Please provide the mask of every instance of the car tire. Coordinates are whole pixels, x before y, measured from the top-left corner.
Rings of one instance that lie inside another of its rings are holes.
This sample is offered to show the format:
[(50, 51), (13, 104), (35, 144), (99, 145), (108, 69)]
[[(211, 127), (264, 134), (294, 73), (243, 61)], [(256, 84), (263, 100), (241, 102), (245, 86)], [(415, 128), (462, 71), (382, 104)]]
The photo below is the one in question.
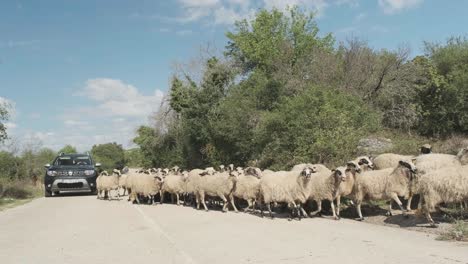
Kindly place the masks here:
[(91, 193), (91, 195), (97, 195), (97, 190), (92, 190)]
[(52, 195), (53, 194), (49, 191), (45, 190), (44, 195), (46, 197), (51, 197)]

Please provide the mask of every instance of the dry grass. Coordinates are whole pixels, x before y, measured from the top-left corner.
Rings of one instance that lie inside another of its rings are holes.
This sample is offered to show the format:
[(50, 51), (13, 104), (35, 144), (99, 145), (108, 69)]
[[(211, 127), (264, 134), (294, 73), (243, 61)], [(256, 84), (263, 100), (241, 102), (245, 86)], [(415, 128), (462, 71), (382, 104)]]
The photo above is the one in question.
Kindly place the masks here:
[(26, 181), (18, 181), (0, 180), (0, 211), (20, 205), (24, 204), (30, 201), (35, 198), (43, 196), (43, 190), (39, 187), (34, 186), (30, 182)]
[(438, 240), (449, 240), (464, 241), (468, 241), (468, 222), (466, 222), (462, 220), (457, 220), (452, 226), (452, 227), (445, 232), (439, 235)]

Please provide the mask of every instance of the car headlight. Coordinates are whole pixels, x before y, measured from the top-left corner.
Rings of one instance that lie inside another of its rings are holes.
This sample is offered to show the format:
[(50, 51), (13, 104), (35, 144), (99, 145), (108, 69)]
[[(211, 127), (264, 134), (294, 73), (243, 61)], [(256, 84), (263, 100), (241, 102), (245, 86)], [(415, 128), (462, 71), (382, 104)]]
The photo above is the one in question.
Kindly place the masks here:
[(52, 170), (48, 170), (47, 173), (48, 176), (56, 176), (57, 175), (57, 171)]
[(94, 174), (94, 170), (85, 170), (84, 173), (86, 176), (90, 176)]

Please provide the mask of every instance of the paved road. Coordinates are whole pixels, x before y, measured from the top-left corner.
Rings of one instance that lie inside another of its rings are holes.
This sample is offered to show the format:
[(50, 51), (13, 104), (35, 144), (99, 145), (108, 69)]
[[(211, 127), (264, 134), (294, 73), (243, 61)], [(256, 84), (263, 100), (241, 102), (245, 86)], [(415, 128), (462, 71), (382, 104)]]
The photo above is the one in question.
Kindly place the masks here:
[(351, 220), (336, 221), (328, 219), (318, 218), (289, 222), (284, 219), (263, 219), (256, 216), (240, 213), (205, 212), (173, 205), (152, 206), (140, 205), (132, 205), (124, 201), (98, 201), (92, 196), (41, 198), (23, 206), (0, 212), (0, 262), (5, 264), (14, 263), (45, 263), (49, 264), (62, 263), (72, 264), (77, 263), (195, 263), (212, 264), (224, 263), (361, 263), (468, 263), (468, 244), (436, 241), (433, 236), (422, 233), (362, 223)]

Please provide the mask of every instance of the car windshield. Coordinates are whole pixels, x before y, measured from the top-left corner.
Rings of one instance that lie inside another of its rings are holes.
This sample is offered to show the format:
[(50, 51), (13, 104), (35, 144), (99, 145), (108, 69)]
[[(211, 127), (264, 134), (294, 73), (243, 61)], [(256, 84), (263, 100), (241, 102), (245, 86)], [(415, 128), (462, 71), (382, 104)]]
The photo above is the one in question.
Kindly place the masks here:
[(91, 161), (89, 157), (87, 156), (61, 156), (56, 159), (55, 164), (57, 166), (64, 166), (83, 165), (91, 165)]

